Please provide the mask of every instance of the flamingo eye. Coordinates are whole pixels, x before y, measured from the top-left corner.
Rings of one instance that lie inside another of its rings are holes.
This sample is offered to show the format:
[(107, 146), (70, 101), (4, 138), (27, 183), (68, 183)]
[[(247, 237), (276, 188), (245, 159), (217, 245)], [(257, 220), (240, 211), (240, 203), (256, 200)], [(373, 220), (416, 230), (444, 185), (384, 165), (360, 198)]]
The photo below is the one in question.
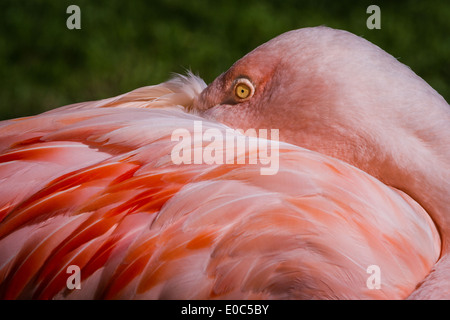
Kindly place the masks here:
[(235, 86), (234, 93), (237, 98), (241, 100), (244, 100), (249, 98), (253, 95), (254, 91), (254, 88), (252, 84), (248, 79), (243, 78), (238, 80)]

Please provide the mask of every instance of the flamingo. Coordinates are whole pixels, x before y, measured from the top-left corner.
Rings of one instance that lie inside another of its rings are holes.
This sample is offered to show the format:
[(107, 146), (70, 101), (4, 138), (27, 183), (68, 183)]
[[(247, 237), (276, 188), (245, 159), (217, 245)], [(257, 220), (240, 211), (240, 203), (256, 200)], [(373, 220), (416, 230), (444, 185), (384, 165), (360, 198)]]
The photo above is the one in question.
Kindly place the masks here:
[[(450, 109), (445, 100), (409, 68), (372, 43), (346, 31), (322, 27), (289, 31), (265, 43), (246, 55), (208, 86), (196, 74), (179, 75), (161, 84), (141, 88), (113, 98), (64, 106), (35, 116), (2, 121), (0, 127), (0, 298), (5, 299), (424, 299), (450, 298), (449, 256), (450, 200)], [(214, 143), (227, 161), (173, 163), (174, 148), (181, 142), (173, 138), (173, 133), (180, 128), (192, 134), (183, 151), (202, 153), (211, 141), (195, 135), (194, 123), (202, 123), (202, 132), (217, 132)], [(275, 174), (262, 174), (265, 163), (247, 161), (259, 149), (261, 140), (267, 148), (276, 145), (278, 166)], [(249, 129), (279, 129), (279, 140), (241, 133)], [(79, 288), (70, 288), (67, 283), (71, 266), (78, 266), (81, 282)], [(369, 286), (371, 266), (376, 266), (380, 276), (378, 286)], [(244, 151), (236, 152), (230, 140), (247, 143)]]

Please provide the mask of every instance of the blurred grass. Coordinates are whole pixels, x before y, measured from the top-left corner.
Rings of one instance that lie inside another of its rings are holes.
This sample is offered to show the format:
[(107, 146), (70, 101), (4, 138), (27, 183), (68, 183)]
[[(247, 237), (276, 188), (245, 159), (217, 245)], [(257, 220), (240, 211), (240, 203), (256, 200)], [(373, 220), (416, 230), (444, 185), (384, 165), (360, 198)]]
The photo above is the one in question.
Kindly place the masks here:
[[(29, 0), (0, 0), (0, 75), (2, 82), (0, 89), (0, 120), (35, 114), (66, 104), (114, 96), (142, 86), (159, 83), (168, 79), (172, 72), (184, 73), (187, 67), (197, 73), (208, 83), (231, 66), (233, 62), (257, 46), (283, 32), (302, 27), (322, 25), (348, 30), (375, 43), (409, 66), (429, 83), (450, 102), (450, 1), (444, 1), (327, 1), (323, 0), (307, 1), (285, 0), (281, 1), (231, 0), (201, 1), (185, 0), (149, 1)], [(66, 25), (66, 8), (74, 3), (81, 8), (81, 30), (67, 30)], [(381, 30), (366, 29), (367, 8), (372, 3), (381, 7)]]

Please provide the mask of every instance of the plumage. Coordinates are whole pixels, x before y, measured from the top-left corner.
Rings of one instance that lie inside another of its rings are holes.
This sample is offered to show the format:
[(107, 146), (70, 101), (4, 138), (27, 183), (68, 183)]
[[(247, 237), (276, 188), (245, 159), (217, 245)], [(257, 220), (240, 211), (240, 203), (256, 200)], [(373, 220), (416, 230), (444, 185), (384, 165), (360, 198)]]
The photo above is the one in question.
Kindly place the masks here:
[[(114, 98), (65, 106), (36, 116), (5, 121), (0, 124), (0, 295), (3, 299), (372, 299), (398, 299), (425, 296), (414, 291), (430, 273), (430, 282), (424, 281), (423, 288), (448, 282), (443, 271), (431, 272), (435, 264), (445, 264), (441, 257), (442, 220), (429, 210), (440, 206), (432, 206), (376, 171), (368, 170), (346, 152), (340, 154), (338, 148), (330, 149), (334, 139), (305, 130), (312, 141), (304, 144), (291, 135), (289, 122), (284, 130), (274, 115), (286, 113), (278, 99), (287, 98), (288, 87), (275, 87), (283, 76), (294, 83), (292, 73), (270, 69), (273, 57), (263, 55), (271, 64), (253, 58), (271, 46), (271, 42), (249, 54), (209, 86), (195, 75), (178, 76), (162, 84), (141, 88)], [(175, 129), (186, 129), (193, 137), (188, 146), (193, 155), (209, 144), (195, 137), (194, 123), (201, 120), (203, 132), (211, 128), (222, 134), (223, 151), (230, 163), (204, 163), (174, 164), (172, 153), (177, 142), (171, 138)], [(272, 175), (261, 175), (262, 163), (250, 164), (248, 160), (259, 145), (250, 143), (250, 139), (264, 139), (246, 136), (229, 128), (279, 128), (280, 132), (278, 171)], [(242, 103), (230, 100), (228, 88), (236, 72), (243, 76), (243, 70), (252, 74), (248, 76), (255, 88), (253, 96)], [(319, 108), (331, 93), (338, 94), (336, 78), (330, 77), (330, 84), (310, 83), (305, 90), (311, 90), (305, 101)], [(323, 27), (290, 32), (301, 40), (310, 38), (308, 32), (334, 38), (353, 36)], [(73, 264), (81, 269), (81, 289), (69, 289), (67, 268)], [(374, 265), (381, 269), (381, 288), (374, 289), (367, 286), (368, 268)], [(247, 147), (244, 153), (234, 153), (234, 147), (227, 143), (231, 138), (235, 141), (246, 141)], [(271, 117), (264, 109), (271, 99), (275, 101)], [(352, 154), (365, 150), (366, 144), (352, 146)], [(286, 33), (278, 38), (280, 49), (285, 45)], [(267, 97), (268, 82), (274, 91)], [(290, 103), (306, 106), (297, 100)], [(321, 49), (321, 45), (307, 50)]]

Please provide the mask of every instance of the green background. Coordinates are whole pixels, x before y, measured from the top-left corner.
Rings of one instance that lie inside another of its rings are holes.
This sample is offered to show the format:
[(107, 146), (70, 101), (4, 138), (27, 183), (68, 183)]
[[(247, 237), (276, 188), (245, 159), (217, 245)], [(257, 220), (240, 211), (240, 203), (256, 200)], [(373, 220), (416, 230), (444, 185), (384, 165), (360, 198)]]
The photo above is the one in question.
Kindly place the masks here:
[[(450, 1), (393, 1), (389, 2), (371, 1), (257, 1), (249, 0), (205, 1), (181, 0), (159, 1), (132, 1), (116, 0), (100, 1), (0, 0), (0, 98), (0, 119), (31, 115), (66, 104), (111, 97), (145, 85), (156, 84), (168, 79), (172, 72), (184, 73), (187, 68), (198, 74), (208, 83), (231, 66), (234, 61), (264, 42), (286, 31), (303, 27), (321, 25), (348, 30), (375, 43), (409, 66), (450, 102)], [(371, 4), (377, 4), (381, 9), (381, 30), (370, 30), (366, 28), (367, 8)], [(70, 30), (66, 28), (67, 6), (75, 4), (81, 8), (81, 30)]]

